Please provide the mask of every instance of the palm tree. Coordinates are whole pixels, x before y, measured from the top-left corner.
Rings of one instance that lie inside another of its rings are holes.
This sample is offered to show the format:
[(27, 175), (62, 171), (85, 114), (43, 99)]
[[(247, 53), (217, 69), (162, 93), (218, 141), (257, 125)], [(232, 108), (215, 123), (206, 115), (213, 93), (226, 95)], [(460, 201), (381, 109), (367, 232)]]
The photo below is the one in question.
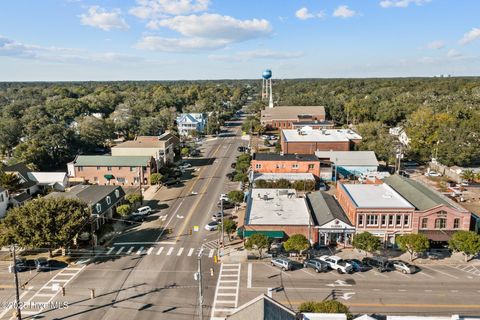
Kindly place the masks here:
[(469, 181), (469, 182), (475, 179), (476, 175), (472, 170), (468, 169), (462, 172), (460, 176), (463, 180)]
[(0, 186), (6, 189), (11, 193), (18, 191), (21, 189), (21, 182), (17, 175), (10, 173), (0, 172)]

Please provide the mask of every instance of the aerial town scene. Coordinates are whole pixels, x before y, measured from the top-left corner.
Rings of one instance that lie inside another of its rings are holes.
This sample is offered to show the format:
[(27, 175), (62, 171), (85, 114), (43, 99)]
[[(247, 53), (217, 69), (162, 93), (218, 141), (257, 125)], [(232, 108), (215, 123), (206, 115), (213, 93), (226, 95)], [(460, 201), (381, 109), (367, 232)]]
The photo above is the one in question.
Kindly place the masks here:
[(129, 320), (480, 320), (480, 1), (468, 0), (263, 0), (5, 0), (0, 2), (0, 320)]

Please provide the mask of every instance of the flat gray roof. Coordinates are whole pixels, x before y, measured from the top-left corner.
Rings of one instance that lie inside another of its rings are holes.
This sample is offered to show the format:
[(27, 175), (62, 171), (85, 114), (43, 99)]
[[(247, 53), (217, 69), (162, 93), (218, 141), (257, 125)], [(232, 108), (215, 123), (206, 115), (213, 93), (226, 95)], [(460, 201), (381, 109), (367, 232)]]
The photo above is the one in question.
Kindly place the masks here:
[(411, 209), (415, 209), (412, 205), (393, 189), (388, 184), (383, 183), (381, 184), (341, 184), (341, 185), (353, 201), (358, 208), (390, 208)]
[(374, 166), (378, 167), (379, 164), (375, 154), (373, 151), (316, 151), (315, 154), (318, 158), (323, 159), (328, 159), (332, 162), (339, 166)]
[(247, 208), (245, 223), (248, 225), (309, 225), (310, 215), (305, 199), (297, 197), (295, 189), (259, 189), (255, 188), (251, 190), (251, 194)]
[(314, 174), (310, 173), (255, 173), (253, 177), (253, 181), (260, 180), (274, 180), (285, 179), (290, 181), (303, 180), (315, 180)]
[(363, 138), (361, 136), (352, 130), (348, 129), (313, 129), (304, 127), (304, 128), (296, 130), (290, 129), (282, 129), (286, 142), (335, 142), (342, 141), (346, 142), (352, 140), (360, 140)]

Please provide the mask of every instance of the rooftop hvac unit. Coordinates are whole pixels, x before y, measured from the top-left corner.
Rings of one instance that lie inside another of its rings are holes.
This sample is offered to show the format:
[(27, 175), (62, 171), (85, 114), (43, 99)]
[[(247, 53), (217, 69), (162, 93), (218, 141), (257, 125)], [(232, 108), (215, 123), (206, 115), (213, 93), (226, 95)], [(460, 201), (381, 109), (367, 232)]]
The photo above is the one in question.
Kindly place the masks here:
[(264, 201), (268, 201), (269, 199), (267, 194), (264, 194), (263, 199)]
[(288, 190), (286, 189), (282, 189), (278, 191), (279, 195), (288, 195)]

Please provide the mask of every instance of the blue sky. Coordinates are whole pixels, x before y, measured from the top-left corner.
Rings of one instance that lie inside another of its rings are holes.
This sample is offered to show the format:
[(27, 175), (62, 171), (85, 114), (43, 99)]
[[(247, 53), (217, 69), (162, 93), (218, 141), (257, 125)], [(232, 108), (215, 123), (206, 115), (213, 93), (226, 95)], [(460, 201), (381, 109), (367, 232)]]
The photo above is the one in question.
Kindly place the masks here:
[(480, 75), (480, 0), (304, 0), (121, 0), (3, 0), (0, 5), (0, 81), (69, 80), (141, 80), (258, 78), (264, 68), (272, 68), (275, 78), (297, 78), (431, 76), (440, 74), (463, 75)]

